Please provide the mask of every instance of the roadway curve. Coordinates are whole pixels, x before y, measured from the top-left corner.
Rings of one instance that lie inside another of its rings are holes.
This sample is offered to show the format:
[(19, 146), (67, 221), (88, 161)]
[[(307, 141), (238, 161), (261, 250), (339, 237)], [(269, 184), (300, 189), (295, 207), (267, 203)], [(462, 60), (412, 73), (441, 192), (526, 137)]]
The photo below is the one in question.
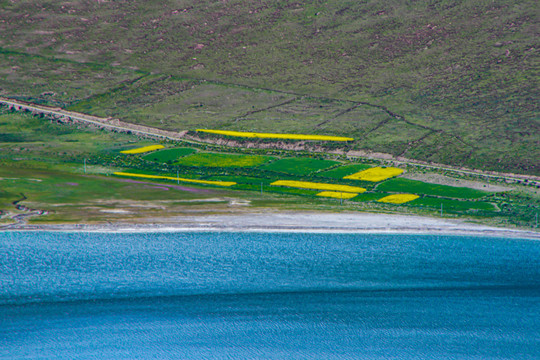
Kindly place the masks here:
[(22, 101), (0, 97), (0, 103), (16, 110), (24, 110), (32, 112), (34, 114), (42, 114), (59, 119), (64, 119), (70, 121), (86, 123), (113, 130), (136, 133), (148, 136), (159, 137), (174, 140), (182, 140), (187, 131), (179, 132), (175, 132), (123, 122), (117, 119), (109, 118), (104, 118), (65, 110), (58, 108), (34, 104)]

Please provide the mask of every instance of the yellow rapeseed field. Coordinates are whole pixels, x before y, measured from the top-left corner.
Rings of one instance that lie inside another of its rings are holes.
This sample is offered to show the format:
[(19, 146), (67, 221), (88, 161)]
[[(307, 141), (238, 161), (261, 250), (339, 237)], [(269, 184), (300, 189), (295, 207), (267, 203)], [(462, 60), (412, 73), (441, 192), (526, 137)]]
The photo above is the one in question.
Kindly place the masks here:
[(191, 183), (205, 184), (221, 186), (232, 186), (238, 184), (235, 182), (217, 181), (213, 181), (199, 180), (193, 179), (179, 178), (167, 176), (152, 175), (120, 172), (114, 172), (113, 175), (124, 176), (135, 177), (153, 179), (162, 179), (178, 181), (186, 182)]
[(307, 182), (303, 181), (283, 180), (279, 180), (272, 183), (270, 185), (279, 186), (284, 186), (288, 187), (309, 189), (337, 191), (353, 193), (362, 193), (366, 191), (366, 189), (360, 187), (345, 185), (330, 184), (324, 183)]
[(134, 149), (121, 151), (121, 153), (126, 154), (138, 154), (152, 151), (160, 149), (162, 149), (165, 147), (162, 145), (149, 145), (151, 146), (147, 146)]
[(325, 191), (317, 194), (317, 196), (326, 197), (336, 198), (341, 199), (349, 199), (354, 197), (358, 195), (357, 193), (338, 192), (330, 191)]
[(373, 168), (367, 169), (351, 175), (345, 176), (344, 179), (361, 180), (375, 182), (377, 182), (402, 174), (403, 170), (398, 168), (392, 167), (385, 167), (387, 168), (379, 167), (375, 167)]
[(396, 194), (394, 195), (390, 195), (377, 200), (379, 202), (397, 204), (402, 204), (416, 199), (420, 197), (418, 195), (410, 194)]
[(247, 132), (229, 131), (217, 130), (197, 129), (196, 132), (201, 132), (217, 134), (237, 137), (258, 138), (280, 139), (299, 140), (311, 140), (334, 141), (350, 141), (354, 140), (353, 138), (333, 136), (319, 135), (293, 134), (262, 133)]

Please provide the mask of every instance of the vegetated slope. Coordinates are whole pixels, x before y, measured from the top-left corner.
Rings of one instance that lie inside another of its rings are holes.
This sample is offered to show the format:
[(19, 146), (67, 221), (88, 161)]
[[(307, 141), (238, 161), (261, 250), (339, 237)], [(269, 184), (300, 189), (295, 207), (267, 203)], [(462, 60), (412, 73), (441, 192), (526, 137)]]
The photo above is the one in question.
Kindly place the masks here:
[[(10, 79), (0, 81), (1, 94), (46, 100), (52, 103), (59, 99), (94, 113), (115, 111), (119, 117), (168, 126), (170, 120), (176, 128), (189, 129), (194, 123), (232, 130), (303, 130), (334, 135), (356, 132), (358, 140), (352, 147), (386, 152), (417, 159), (478, 168), (536, 174), (540, 173), (537, 160), (540, 156), (537, 81), (533, 70), (538, 58), (538, 36), (534, 21), (536, 1), (465, 1), (459, 2), (405, 1), (312, 1), (308, 3), (287, 1), (235, 1), (219, 2), (203, 1), (86, 2), (54, 3), (42, 1), (0, 2), (0, 48), (43, 56), (27, 57), (22, 61), (30, 63), (48, 58), (60, 58), (109, 66), (96, 75), (63, 80), (67, 88), (61, 92), (56, 88), (32, 94), (33, 78), (18, 75), (22, 70), (13, 63), (18, 55), (2, 53), (0, 69)], [(119, 71), (131, 67), (161, 75), (140, 77), (134, 70), (130, 77)], [(227, 96), (236, 102), (222, 120), (217, 119), (219, 109), (226, 108)], [(44, 67), (51, 79), (70, 72), (66, 69)], [(200, 83), (201, 79), (246, 85), (257, 89), (225, 86), (219, 83)], [(151, 91), (143, 92), (145, 101), (137, 100), (137, 79)], [(185, 79), (170, 87), (168, 75), (181, 76)], [(94, 97), (97, 91), (80, 91), (89, 84), (93, 90), (101, 87), (103, 95)], [(125, 110), (115, 109), (119, 103), (133, 103)], [(244, 89), (246, 97), (236, 98), (237, 89)], [(260, 88), (286, 91), (261, 93)], [(200, 91), (208, 101), (197, 101)], [(204, 113), (217, 120), (205, 122)], [(325, 101), (335, 106), (325, 108)]]

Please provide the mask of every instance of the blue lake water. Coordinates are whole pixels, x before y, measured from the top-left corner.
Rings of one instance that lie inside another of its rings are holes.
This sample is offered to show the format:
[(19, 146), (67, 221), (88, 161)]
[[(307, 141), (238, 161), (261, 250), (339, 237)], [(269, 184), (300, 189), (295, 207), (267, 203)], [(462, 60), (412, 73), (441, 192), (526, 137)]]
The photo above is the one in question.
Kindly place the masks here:
[(167, 233), (133, 234), (0, 232), (0, 359), (341, 359), (540, 359), (540, 241), (515, 239), (398, 235), (223, 233)]

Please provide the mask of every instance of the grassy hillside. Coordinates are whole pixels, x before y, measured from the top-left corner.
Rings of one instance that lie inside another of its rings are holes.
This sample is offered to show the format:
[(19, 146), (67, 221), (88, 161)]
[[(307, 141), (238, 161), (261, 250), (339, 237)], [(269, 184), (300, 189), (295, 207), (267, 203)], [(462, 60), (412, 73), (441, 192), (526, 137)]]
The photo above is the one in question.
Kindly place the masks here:
[(537, 2), (529, 1), (324, 1), (219, 1), (198, 1), (90, 2), (0, 1), (0, 75), (0, 94), (66, 106), (89, 113), (113, 115), (129, 121), (182, 130), (197, 127), (260, 131), (293, 131), (337, 135), (349, 134), (357, 139), (350, 148), (379, 151), (416, 159), (484, 169), (540, 174), (540, 159), (537, 81), (533, 69), (538, 63), (538, 33), (533, 21)]

